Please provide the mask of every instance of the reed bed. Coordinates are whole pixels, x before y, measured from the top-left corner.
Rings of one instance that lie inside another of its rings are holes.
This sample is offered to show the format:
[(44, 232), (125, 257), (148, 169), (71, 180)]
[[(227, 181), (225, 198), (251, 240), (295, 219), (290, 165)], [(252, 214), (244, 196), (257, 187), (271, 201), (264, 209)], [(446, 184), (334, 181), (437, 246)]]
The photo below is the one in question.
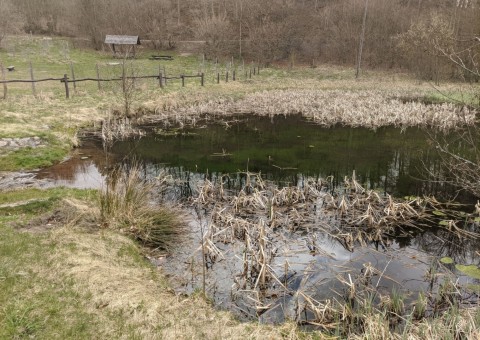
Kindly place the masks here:
[(265, 116), (300, 114), (323, 126), (343, 125), (355, 127), (377, 128), (383, 126), (393, 126), (403, 128), (415, 126), (431, 127), (443, 130), (448, 130), (467, 125), (472, 125), (476, 122), (475, 111), (465, 106), (461, 107), (450, 103), (436, 104), (426, 104), (419, 101), (407, 101), (403, 99), (401, 94), (391, 91), (361, 90), (357, 91), (341, 90), (317, 90), (294, 89), (290, 90), (265, 91), (246, 95), (240, 99), (228, 98), (208, 98), (185, 105), (181, 105), (177, 103), (164, 104), (155, 108), (156, 118), (148, 117), (148, 119), (161, 120), (172, 119), (194, 121), (203, 115), (222, 116), (244, 114), (253, 114)]
[[(419, 298), (415, 306), (406, 306), (405, 298), (399, 291), (381, 292), (378, 287), (384, 272), (366, 263), (360, 274), (340, 273), (335, 279), (344, 288), (329, 299), (320, 299), (316, 297), (318, 286), (323, 283), (308, 282), (314, 269), (307, 267), (299, 288), (291, 292), (287, 279), (292, 276), (288, 259), (280, 266), (275, 260), (280, 254), (281, 235), (298, 232), (306, 235), (304, 245), (306, 252), (328, 256), (316, 243), (316, 232), (325, 233), (351, 251), (358, 247), (373, 243), (388, 248), (390, 235), (407, 233), (411, 230), (435, 227), (458, 236), (458, 242), (467, 237), (479, 239), (478, 225), (475, 221), (476, 214), (460, 217), (475, 227), (469, 228), (458, 227), (453, 221), (454, 210), (448, 211), (444, 205), (429, 197), (410, 197), (406, 199), (396, 199), (391, 196), (364, 188), (353, 173), (352, 177), (345, 177), (341, 188), (332, 188), (332, 181), (309, 179), (302, 186), (279, 187), (262, 179), (261, 174), (246, 172), (241, 172), (243, 186), (237, 190), (226, 190), (223, 177), (215, 183), (205, 181), (192, 201), (194, 205), (209, 212), (210, 222), (202, 240), (208, 267), (213, 267), (217, 261), (232, 255), (232, 251), (224, 254), (218, 244), (235, 245), (241, 249), (241, 253), (235, 255), (239, 270), (233, 279), (232, 295), (237, 299), (243, 294), (243, 302), (251, 303), (258, 316), (272, 308), (272, 296), (292, 295), (296, 306), (290, 317), (299, 324), (307, 323), (343, 335), (358, 333), (370, 326), (369, 322), (380, 315), (385, 323), (388, 331), (413, 328), (412, 320), (422, 320), (427, 317), (436, 317), (461, 305), (462, 297), (456, 285), (443, 284), (438, 292), (432, 292), (426, 297)], [(441, 274), (448, 278), (450, 274)]]
[(138, 127), (133, 119), (126, 117), (117, 117), (110, 115), (101, 122), (101, 129), (99, 132), (102, 140), (104, 144), (108, 145), (112, 143), (116, 140), (123, 140), (129, 138), (138, 138), (143, 136), (146, 134), (144, 130)]
[[(245, 236), (258, 228), (259, 223), (264, 224), (269, 232), (279, 228), (293, 232), (301, 229), (309, 231), (320, 230), (327, 233), (341, 242), (349, 250), (353, 251), (355, 245), (365, 246), (369, 242), (383, 242), (387, 235), (392, 235), (400, 229), (417, 229), (441, 226), (450, 231), (467, 237), (478, 238), (479, 234), (459, 226), (453, 216), (447, 217), (446, 207), (432, 197), (410, 197), (406, 199), (395, 199), (391, 195), (364, 189), (357, 180), (354, 172), (351, 178), (345, 177), (341, 190), (332, 190), (331, 183), (325, 180), (309, 180), (303, 186), (279, 187), (263, 180), (259, 174), (243, 173), (246, 178), (244, 186), (237, 193), (224, 189), (223, 180), (215, 184), (207, 180), (200, 188), (193, 202), (211, 210), (213, 232), (211, 234), (215, 241), (231, 243), (237, 240), (244, 241)], [(474, 216), (468, 219), (473, 222)]]

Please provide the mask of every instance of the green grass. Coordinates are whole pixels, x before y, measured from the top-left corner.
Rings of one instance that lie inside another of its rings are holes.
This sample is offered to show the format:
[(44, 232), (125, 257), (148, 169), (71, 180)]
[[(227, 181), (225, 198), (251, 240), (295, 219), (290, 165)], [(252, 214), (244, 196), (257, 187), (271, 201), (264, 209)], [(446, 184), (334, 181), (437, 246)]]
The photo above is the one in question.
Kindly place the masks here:
[(43, 200), (53, 199), (58, 200), (64, 197), (72, 197), (78, 199), (92, 199), (92, 196), (96, 195), (96, 190), (86, 190), (70, 189), (59, 187), (46, 190), (39, 189), (33, 188), (29, 188), (20, 190), (10, 191), (0, 191), (0, 205), (28, 200), (32, 199)]
[(70, 150), (65, 147), (57, 147), (53, 146), (51, 147), (42, 149), (40, 148), (26, 148), (17, 150), (1, 157), (0, 158), (0, 168), (7, 171), (36, 169), (50, 166), (67, 156)]
[[(73, 241), (64, 245), (48, 232), (38, 233), (24, 232), (16, 228), (38, 216), (58, 209), (63, 198), (71, 198), (90, 201), (98, 194), (94, 191), (57, 188), (47, 190), (27, 189), (0, 193), (0, 339), (21, 339), (25, 338), (52, 339), (89, 339), (98, 337), (102, 332), (117, 337), (138, 338), (137, 330), (125, 321), (129, 316), (121, 310), (105, 311), (105, 315), (110, 320), (113, 331), (105, 328), (91, 310), (91, 294), (87, 291), (78, 289), (80, 284), (72, 277), (57, 269), (66, 265), (51, 254), (66, 251), (73, 257), (84, 249)], [(118, 250), (118, 257), (131, 266), (149, 270), (150, 266), (141, 254), (139, 248), (130, 243), (126, 243)], [(111, 242), (107, 237), (105, 242)]]
[(41, 338), (55, 338), (59, 339), (72, 338), (92, 338), (95, 333), (96, 320), (84, 310), (84, 305), (89, 296), (83, 296), (74, 290), (72, 280), (56, 273), (52, 263), (48, 255), (55, 250), (55, 244), (50, 241), (46, 235), (25, 233), (19, 232), (10, 226), (10, 222), (27, 219), (51, 209), (60, 198), (62, 190), (56, 189), (52, 191), (27, 190), (7, 193), (0, 193), (0, 204), (17, 202), (19, 200), (35, 198), (39, 200), (14, 208), (0, 208), (0, 339)]

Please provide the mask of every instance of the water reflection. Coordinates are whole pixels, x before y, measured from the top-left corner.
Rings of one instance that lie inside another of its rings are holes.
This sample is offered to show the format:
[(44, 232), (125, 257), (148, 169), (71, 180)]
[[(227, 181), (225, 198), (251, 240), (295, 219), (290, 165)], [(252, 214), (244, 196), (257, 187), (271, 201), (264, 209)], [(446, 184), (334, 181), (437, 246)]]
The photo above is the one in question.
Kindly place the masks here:
[[(412, 128), (404, 131), (388, 127), (375, 130), (343, 127), (323, 128), (309, 122), (299, 116), (288, 116), (271, 119), (259, 117), (238, 119), (227, 124), (215, 124), (205, 125), (200, 128), (187, 127), (181, 130), (162, 130), (155, 127), (145, 127), (149, 134), (143, 138), (116, 142), (109, 150), (107, 158), (100, 140), (91, 139), (85, 140), (70, 160), (39, 173), (40, 178), (48, 177), (63, 181), (58, 184), (81, 187), (102, 185), (98, 181), (108, 175), (109, 165), (136, 159), (145, 165), (145, 175), (156, 176), (166, 170), (176, 178), (189, 181), (194, 177), (203, 175), (209, 178), (226, 174), (233, 176), (239, 171), (261, 172), (264, 178), (282, 186), (300, 184), (306, 177), (325, 178), (332, 176), (334, 185), (338, 185), (355, 170), (358, 178), (365, 188), (381, 190), (397, 196), (416, 195), (432, 195), (445, 198), (455, 197), (456, 191), (437, 182), (425, 180), (428, 172), (437, 173), (441, 171), (438, 158), (424, 131)], [(88, 174), (84, 183), (77, 173)]]

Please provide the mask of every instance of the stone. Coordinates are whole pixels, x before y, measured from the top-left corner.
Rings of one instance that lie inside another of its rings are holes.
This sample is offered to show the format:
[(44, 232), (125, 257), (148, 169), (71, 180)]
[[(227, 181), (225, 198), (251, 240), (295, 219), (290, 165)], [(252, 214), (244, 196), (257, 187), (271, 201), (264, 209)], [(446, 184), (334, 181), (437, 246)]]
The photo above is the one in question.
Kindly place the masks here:
[(14, 141), (14, 142), (18, 144), (19, 147), (24, 147), (28, 146), (28, 141), (29, 143), (28, 137), (27, 139), (23, 138), (20, 138)]

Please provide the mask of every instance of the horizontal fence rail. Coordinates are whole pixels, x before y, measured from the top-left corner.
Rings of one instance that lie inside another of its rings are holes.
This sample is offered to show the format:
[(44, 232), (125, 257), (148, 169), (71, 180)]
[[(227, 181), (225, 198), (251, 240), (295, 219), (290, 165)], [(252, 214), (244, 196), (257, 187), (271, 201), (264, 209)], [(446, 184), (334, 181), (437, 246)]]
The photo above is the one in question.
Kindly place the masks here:
[(4, 80), (0, 80), (0, 84), (4, 84), (4, 95), (3, 97), (5, 100), (7, 91), (6, 88), (6, 84), (15, 83), (28, 83), (33, 84), (42, 82), (55, 81), (65, 83), (66, 98), (70, 98), (69, 97), (68, 83), (72, 83), (75, 85), (76, 83), (89, 81), (98, 82), (98, 83), (103, 82), (120, 81), (142, 79), (158, 79), (161, 84), (160, 86), (163, 87), (166, 83), (167, 80), (182, 80), (182, 86), (185, 86), (185, 78), (201, 78), (201, 86), (204, 86), (204, 75), (203, 73), (199, 75), (185, 75), (165, 77), (161, 75), (135, 76), (130, 76), (111, 78), (85, 78), (71, 79), (66, 75), (61, 78), (48, 78), (29, 80), (20, 79)]
[[(98, 91), (102, 89), (101, 83), (106, 82), (112, 82), (142, 79), (157, 79), (159, 88), (164, 88), (169, 80), (180, 80), (183, 88), (185, 85), (185, 80), (189, 78), (200, 78), (200, 85), (205, 86), (205, 73), (203, 72), (196, 75), (188, 75), (182, 74), (178, 76), (166, 76), (165, 68), (159, 68), (159, 73), (152, 75), (139, 75), (135, 76), (127, 75), (120, 76), (110, 78), (100, 77), (99, 67), (98, 63), (95, 67), (97, 77), (92, 77), (76, 78), (72, 63), (70, 66), (71, 78), (67, 73), (62, 77), (56, 78), (54, 77), (35, 79), (32, 65), (30, 64), (30, 79), (13, 79), (7, 80), (5, 69), (0, 62), (0, 67), (1, 75), (0, 82), (3, 86), (3, 99), (6, 99), (8, 90), (7, 84), (22, 83), (32, 84), (32, 93), (36, 97), (36, 91), (35, 84), (50, 81), (63, 83), (65, 87), (65, 94), (66, 98), (70, 98), (70, 93), (69, 84), (73, 83), (73, 87), (76, 92), (77, 87), (77, 83), (90, 81), (98, 83)], [(229, 71), (228, 67), (225, 73), (220, 71), (215, 67), (213, 82), (220, 84), (221, 75), (225, 82), (236, 81), (237, 73), (235, 69)], [(245, 79), (252, 79), (252, 68), (248, 69), (242, 66), (245, 75)], [(260, 75), (260, 66), (253, 67), (253, 75)], [(123, 88), (125, 91), (125, 84)]]

